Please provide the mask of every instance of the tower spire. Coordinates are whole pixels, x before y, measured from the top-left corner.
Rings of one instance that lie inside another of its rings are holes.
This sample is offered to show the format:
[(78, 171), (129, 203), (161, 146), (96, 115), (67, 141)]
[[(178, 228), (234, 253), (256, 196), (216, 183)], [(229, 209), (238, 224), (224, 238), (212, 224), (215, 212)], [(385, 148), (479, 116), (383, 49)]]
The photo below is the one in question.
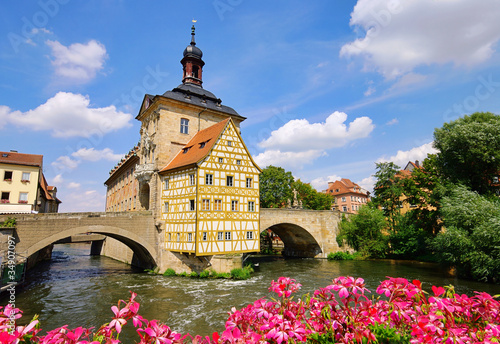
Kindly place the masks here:
[(193, 24), (191, 30), (191, 40), (190, 44), (185, 49), (183, 53), (183, 59), (180, 61), (183, 66), (183, 78), (182, 80), (183, 84), (189, 84), (196, 85), (201, 87), (202, 83), (202, 67), (204, 66), (204, 62), (202, 59), (203, 54), (201, 50), (196, 46), (195, 37), (195, 28), (194, 24), (197, 20), (193, 20)]
[[(195, 25), (193, 24), (191, 29), (191, 43), (189, 44), (193, 45), (196, 45), (195, 38)], [(193, 23), (196, 22), (197, 21), (193, 20)]]

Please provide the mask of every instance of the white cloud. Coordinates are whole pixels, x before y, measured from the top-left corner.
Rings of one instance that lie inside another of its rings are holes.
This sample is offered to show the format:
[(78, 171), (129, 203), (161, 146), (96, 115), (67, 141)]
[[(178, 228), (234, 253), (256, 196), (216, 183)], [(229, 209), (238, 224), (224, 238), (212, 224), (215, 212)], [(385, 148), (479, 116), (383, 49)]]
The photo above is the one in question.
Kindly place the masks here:
[(56, 74), (74, 81), (86, 82), (94, 78), (97, 72), (103, 68), (104, 62), (107, 57), (105, 46), (98, 41), (92, 40), (85, 44), (75, 43), (67, 47), (56, 41), (47, 40), (46, 43), (52, 50), (52, 54), (54, 58), (51, 62), (55, 69)]
[(78, 189), (82, 186), (81, 185), (80, 183), (73, 182), (69, 182), (71, 183), (68, 183), (66, 187), (69, 189)]
[(314, 179), (309, 183), (318, 191), (322, 191), (327, 189), (328, 187), (328, 182), (333, 182), (337, 180), (341, 180), (341, 177), (336, 175), (330, 175), (332, 176), (323, 177), (319, 177)]
[[(76, 152), (72, 152), (71, 156), (60, 156), (53, 162), (50, 164), (54, 167), (55, 171), (60, 173), (69, 171), (76, 169), (82, 161), (96, 162), (101, 160), (116, 161), (123, 157), (123, 154), (114, 154), (112, 150), (108, 148), (104, 148), (103, 150), (96, 150), (93, 148), (88, 149), (86, 148), (82, 148)], [(59, 174), (56, 178), (62, 176)], [(77, 158), (73, 160), (71, 157)], [(61, 180), (62, 183), (62, 177)]]
[(61, 190), (58, 192), (58, 196), (63, 202), (60, 207), (60, 212), (83, 212), (104, 211), (105, 207), (105, 194), (101, 194), (95, 190), (87, 190), (83, 192), (75, 189), (75, 191), (68, 192), (67, 190)]
[(28, 112), (12, 111), (8, 108), (4, 106), (0, 106), (0, 119), (7, 119), (3, 123), (9, 122), (15, 125), (25, 127), (32, 130), (39, 131), (50, 130), (53, 137), (75, 137), (73, 136), (89, 137), (93, 135), (102, 135), (112, 131), (131, 126), (130, 121), (133, 115), (118, 111), (114, 105), (98, 108), (94, 108), (90, 107), (90, 99), (86, 96), (65, 92), (58, 92), (55, 96), (47, 100), (47, 102)]
[(293, 168), (301, 168), (305, 165), (312, 163), (316, 159), (321, 156), (327, 155), (326, 153), (320, 150), (310, 150), (302, 152), (282, 152), (279, 150), (268, 150), (253, 157), (255, 161), (261, 168), (263, 168), (270, 165), (282, 167), (286, 169)]
[(393, 118), (393, 119), (387, 122), (386, 125), (390, 126), (395, 125), (399, 123), (399, 120), (397, 118)]
[(73, 170), (77, 168), (79, 164), (79, 161), (71, 159), (70, 157), (66, 156), (60, 156), (53, 162), (51, 164), (56, 170), (57, 171), (64, 171)]
[(384, 0), (358, 0), (351, 15), (350, 25), (356, 30), (361, 29), (365, 32), (364, 36), (344, 45), (340, 52), (340, 56), (363, 56), (366, 69), (375, 69), (388, 79), (394, 78), (412, 71), (416, 66), (452, 63), (456, 65), (477, 65), (489, 59), (494, 51), (494, 45), (500, 38), (500, 7), (497, 0), (483, 0), (479, 1), (463, 0), (449, 0), (445, 1), (425, 0), (388, 1)]
[(383, 162), (392, 162), (399, 166), (399, 167), (404, 168), (409, 161), (413, 161), (418, 160), (421, 162), (426, 158), (428, 154), (434, 154), (438, 151), (432, 146), (433, 144), (431, 141), (430, 143), (424, 144), (418, 147), (413, 148), (407, 151), (398, 150), (397, 154), (388, 158), (382, 157), (377, 160), (378, 163)]
[(55, 185), (56, 186), (61, 184), (65, 181), (64, 180), (61, 174), (59, 174), (55, 176), (51, 181), (51, 185)]
[(373, 193), (373, 189), (376, 182), (376, 178), (373, 176), (369, 176), (371, 177), (367, 177), (356, 183), (364, 189), (370, 192), (371, 193)]
[(371, 86), (369, 86), (367, 90), (364, 92), (364, 96), (369, 96), (374, 93), (375, 93), (376, 90), (375, 87)]
[(31, 34), (45, 33), (46, 34), (52, 34), (54, 33), (49, 30), (45, 28), (34, 28), (31, 30)]
[(114, 154), (110, 148), (106, 148), (102, 150), (96, 150), (93, 148), (87, 149), (89, 148), (83, 148), (71, 154), (74, 157), (79, 158), (83, 160), (95, 162), (100, 160), (117, 161), (121, 159), (125, 154)]
[(371, 119), (367, 117), (360, 117), (351, 122), (347, 125), (344, 123), (347, 119), (347, 114), (336, 111), (329, 116), (324, 123), (309, 123), (307, 119), (292, 120), (288, 122), (283, 126), (272, 132), (270, 137), (258, 144), (264, 148), (270, 148), (284, 152), (297, 152), (327, 150), (327, 149), (341, 147), (354, 140), (367, 137), (373, 130), (374, 126)]

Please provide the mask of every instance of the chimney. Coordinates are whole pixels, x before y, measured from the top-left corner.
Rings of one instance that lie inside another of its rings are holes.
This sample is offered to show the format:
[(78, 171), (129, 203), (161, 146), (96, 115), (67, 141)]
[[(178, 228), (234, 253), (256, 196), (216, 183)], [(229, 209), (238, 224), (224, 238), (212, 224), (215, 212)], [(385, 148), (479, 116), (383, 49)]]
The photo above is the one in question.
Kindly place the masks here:
[(16, 150), (10, 150), (10, 152), (18, 153), (18, 151)]
[(415, 164), (417, 167), (420, 167), (418, 159), (417, 161), (416, 159)]

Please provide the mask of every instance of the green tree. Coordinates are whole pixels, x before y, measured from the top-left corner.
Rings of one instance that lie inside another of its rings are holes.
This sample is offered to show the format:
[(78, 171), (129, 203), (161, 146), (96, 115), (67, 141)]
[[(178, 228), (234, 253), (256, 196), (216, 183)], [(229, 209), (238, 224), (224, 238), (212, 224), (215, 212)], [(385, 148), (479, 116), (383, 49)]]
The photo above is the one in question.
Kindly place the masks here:
[(489, 198), (470, 190), (464, 186), (453, 186), (443, 198), (441, 212), (445, 228), (432, 242), (432, 246), (438, 255), (441, 262), (455, 267), (459, 275), (481, 281), (500, 282), (500, 201), (496, 198)]
[(345, 243), (366, 257), (373, 258), (384, 258), (388, 249), (388, 240), (387, 236), (383, 234), (383, 230), (386, 228), (387, 224), (386, 218), (383, 212), (371, 202), (360, 208), (357, 215), (352, 215), (347, 218), (344, 216), (339, 226), (339, 233), (336, 238), (340, 247)]
[(465, 185), (472, 190), (484, 194), (494, 193), (499, 187), (491, 184), (493, 177), (498, 176), (500, 169), (500, 116), (487, 112), (480, 112), (465, 116), (449, 123), (445, 123), (442, 128), (436, 129), (434, 133), (434, 147), (439, 150), (437, 157), (437, 165), (443, 175), (452, 183)]
[(406, 215), (417, 227), (422, 229), (430, 234), (437, 234), (441, 228), (441, 225), (438, 211), (441, 195), (439, 191), (442, 184), (442, 180), (436, 165), (436, 155), (429, 155), (423, 162), (421, 168), (415, 168), (412, 172), (410, 176), (406, 176), (402, 180), (402, 188), (404, 196), (404, 201), (410, 205), (412, 210)]
[(316, 191), (310, 184), (304, 183), (299, 179), (292, 183), (292, 189), (297, 190), (297, 196), (298, 200), (302, 201), (302, 205), (304, 209), (321, 210), (330, 210), (332, 206), (333, 202), (333, 196), (320, 192)]
[(294, 180), (292, 173), (285, 171), (282, 167), (268, 166), (261, 171), (260, 178), (260, 199), (261, 207), (266, 208), (278, 208), (287, 206), (287, 201), (292, 199), (293, 195), (291, 185)]
[(374, 187), (374, 196), (372, 200), (373, 204), (382, 208), (384, 214), (387, 218), (389, 222), (389, 226), (391, 230), (394, 230), (397, 225), (397, 221), (399, 216), (402, 203), (402, 199), (404, 195), (403, 190), (403, 180), (399, 173), (400, 167), (391, 162), (386, 162), (382, 163), (377, 163), (375, 176), (377, 180)]

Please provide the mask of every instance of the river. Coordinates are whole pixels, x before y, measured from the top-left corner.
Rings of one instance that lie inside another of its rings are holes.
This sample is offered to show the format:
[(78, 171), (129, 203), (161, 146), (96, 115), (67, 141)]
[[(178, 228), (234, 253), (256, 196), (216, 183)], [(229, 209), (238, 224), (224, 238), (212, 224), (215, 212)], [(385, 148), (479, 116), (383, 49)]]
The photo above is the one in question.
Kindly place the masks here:
[[(430, 289), (432, 285), (454, 285), (457, 292), (471, 294), (475, 291), (483, 291), (493, 294), (500, 294), (500, 286), (462, 280), (448, 275), (445, 271), (432, 264), (400, 261), (341, 261), (331, 262), (326, 260), (300, 259), (287, 260), (279, 258), (260, 262), (260, 269), (247, 281), (200, 279), (185, 277), (166, 277), (158, 275), (150, 275), (125, 264), (109, 258), (89, 255), (90, 248), (89, 244), (55, 244), (51, 261), (42, 263), (29, 273), (27, 282), (16, 294), (16, 306), (24, 311), (23, 319), (27, 321), (39, 313), (43, 329), (47, 331), (66, 324), (71, 328), (79, 326), (96, 327), (110, 320), (113, 314), (109, 308), (120, 299), (127, 299), (131, 290), (138, 294), (137, 300), (141, 305), (140, 314), (148, 319), (158, 319), (165, 322), (174, 330), (179, 332), (204, 335), (223, 330), (228, 311), (234, 306), (238, 309), (260, 298), (273, 296), (267, 291), (271, 281), (281, 276), (292, 277), (302, 284), (301, 295), (327, 285), (337, 276), (346, 275), (364, 278), (368, 287), (374, 294), (379, 282), (389, 276), (421, 280), (425, 289)], [(129, 329), (120, 339), (125, 342), (133, 341), (123, 339), (132, 335), (134, 329)], [(8, 300), (4, 298), (0, 302), (3, 306)]]

